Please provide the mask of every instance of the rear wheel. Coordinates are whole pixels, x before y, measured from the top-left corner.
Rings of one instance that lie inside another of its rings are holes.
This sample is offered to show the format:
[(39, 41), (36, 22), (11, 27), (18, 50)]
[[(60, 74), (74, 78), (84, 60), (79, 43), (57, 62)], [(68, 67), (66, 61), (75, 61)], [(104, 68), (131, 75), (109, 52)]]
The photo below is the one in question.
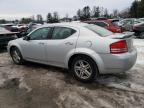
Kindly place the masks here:
[(11, 49), (11, 54), (12, 60), (13, 60), (15, 64), (22, 64), (24, 61), (22, 56), (18, 48), (14, 47)]
[(98, 75), (98, 71), (97, 67), (95, 63), (90, 57), (84, 56), (77, 56), (79, 57), (75, 57), (72, 63), (71, 70), (72, 71), (75, 78), (83, 82), (89, 82), (93, 81), (96, 76)]

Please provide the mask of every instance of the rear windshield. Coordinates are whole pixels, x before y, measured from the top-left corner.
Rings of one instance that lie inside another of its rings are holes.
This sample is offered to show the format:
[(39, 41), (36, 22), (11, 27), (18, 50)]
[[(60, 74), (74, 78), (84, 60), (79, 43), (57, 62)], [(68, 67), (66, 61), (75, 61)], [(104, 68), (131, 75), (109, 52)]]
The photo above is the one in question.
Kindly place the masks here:
[(118, 26), (118, 24), (119, 20), (113, 20), (112, 23), (114, 26)]
[(106, 29), (93, 24), (90, 24), (86, 26), (85, 27), (99, 35), (103, 37), (104, 37), (114, 34), (112, 32)]

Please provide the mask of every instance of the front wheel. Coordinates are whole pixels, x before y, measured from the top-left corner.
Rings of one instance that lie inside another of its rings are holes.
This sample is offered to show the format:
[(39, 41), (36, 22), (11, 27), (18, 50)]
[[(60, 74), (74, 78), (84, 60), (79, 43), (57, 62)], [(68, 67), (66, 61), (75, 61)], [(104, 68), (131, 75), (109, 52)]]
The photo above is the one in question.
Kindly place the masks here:
[(11, 55), (12, 59), (15, 64), (22, 64), (24, 61), (22, 56), (18, 48), (15, 47), (11, 49)]
[(90, 58), (86, 56), (79, 56), (75, 58), (74, 59), (72, 63), (71, 70), (72, 71), (75, 78), (83, 82), (89, 82), (93, 81), (96, 76), (97, 78), (98, 72), (98, 70), (96, 65), (94, 61)]

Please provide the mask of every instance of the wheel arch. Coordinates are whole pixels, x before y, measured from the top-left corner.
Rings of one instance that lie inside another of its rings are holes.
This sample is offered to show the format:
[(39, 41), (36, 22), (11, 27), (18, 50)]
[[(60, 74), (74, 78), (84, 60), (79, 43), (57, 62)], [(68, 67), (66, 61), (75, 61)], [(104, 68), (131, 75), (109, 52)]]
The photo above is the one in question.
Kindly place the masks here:
[(19, 46), (14, 44), (14, 45), (9, 46), (8, 51), (10, 55), (11, 53), (12, 48), (18, 48), (20, 52), (22, 52), (20, 47)]
[(102, 72), (104, 68), (103, 67), (103, 63), (101, 59), (98, 55), (94, 54), (96, 55), (92, 55), (87, 53), (79, 52), (80, 53), (76, 53), (70, 56), (67, 63), (67, 68), (71, 68), (71, 65), (74, 58), (78, 56), (86, 56), (90, 58), (90, 59), (94, 61), (94, 62), (97, 67), (99, 73), (101, 73), (101, 70)]

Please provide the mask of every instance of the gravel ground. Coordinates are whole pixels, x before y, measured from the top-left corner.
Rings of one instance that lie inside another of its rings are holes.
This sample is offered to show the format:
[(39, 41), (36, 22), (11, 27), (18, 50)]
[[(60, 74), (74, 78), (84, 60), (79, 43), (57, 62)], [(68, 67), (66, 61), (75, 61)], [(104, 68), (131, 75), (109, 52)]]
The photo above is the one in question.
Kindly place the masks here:
[(134, 39), (134, 43), (137, 48), (138, 52), (138, 59), (135, 66), (132, 69), (125, 73), (117, 74), (105, 75), (101, 75), (99, 79), (90, 84), (86, 84), (79, 82), (72, 78), (70, 74), (66, 70), (54, 67), (43, 65), (28, 62), (24, 65), (19, 66), (14, 64), (8, 54), (4, 50), (0, 54), (0, 108), (144, 108), (144, 50), (144, 40)]

